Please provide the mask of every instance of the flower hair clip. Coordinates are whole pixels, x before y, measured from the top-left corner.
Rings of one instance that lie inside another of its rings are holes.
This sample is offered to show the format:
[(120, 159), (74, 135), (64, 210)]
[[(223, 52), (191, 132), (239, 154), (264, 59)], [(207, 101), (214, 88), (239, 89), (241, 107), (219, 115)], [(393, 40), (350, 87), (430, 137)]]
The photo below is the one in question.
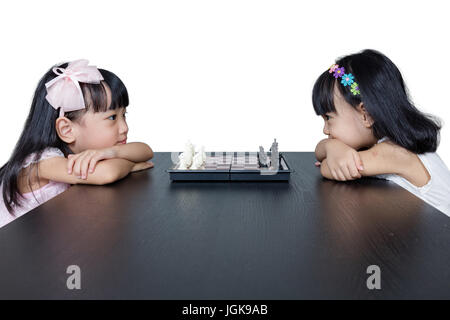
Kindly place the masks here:
[(333, 75), (336, 79), (341, 78), (341, 84), (345, 86), (349, 86), (351, 88), (350, 90), (353, 95), (360, 95), (360, 91), (359, 86), (354, 80), (354, 75), (350, 73), (345, 73), (345, 68), (343, 67), (339, 67), (339, 65), (335, 64), (333, 64), (329, 69), (329, 73)]

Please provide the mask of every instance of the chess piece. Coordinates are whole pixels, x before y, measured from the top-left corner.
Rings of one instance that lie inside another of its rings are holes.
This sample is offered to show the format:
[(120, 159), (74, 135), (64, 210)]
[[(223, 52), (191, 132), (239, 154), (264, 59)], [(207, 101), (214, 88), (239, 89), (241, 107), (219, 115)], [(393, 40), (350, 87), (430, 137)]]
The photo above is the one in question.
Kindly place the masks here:
[(190, 141), (188, 141), (185, 145), (185, 147), (184, 152), (179, 155), (179, 164), (178, 169), (183, 170), (184, 170), (188, 169), (191, 165), (193, 160), (194, 152), (194, 147)]
[(189, 170), (187, 169), (197, 170), (203, 167), (206, 162), (206, 154), (204, 150), (204, 146), (197, 148), (197, 152), (195, 152), (195, 147), (189, 140), (185, 145), (184, 151), (178, 157), (178, 169), (181, 170)]
[(202, 145), (201, 151), (203, 162), (204, 163), (206, 163), (206, 154), (205, 149)]
[(279, 168), (279, 160), (280, 158), (278, 148), (278, 144), (276, 141), (276, 139), (274, 139), (274, 143), (273, 141), (270, 151), (271, 151), (271, 157), (270, 155), (271, 160), (270, 167), (273, 169), (278, 170)]
[[(179, 162), (178, 169), (181, 170), (187, 170), (191, 164), (191, 163), (188, 163), (186, 157), (185, 158), (185, 153), (181, 153), (179, 156)], [(192, 162), (192, 160), (190, 161)]]
[(259, 162), (261, 167), (267, 167), (268, 163), (267, 162), (267, 156), (265, 152), (263, 147), (261, 146), (260, 145), (259, 150), (260, 150), (258, 154), (259, 154)]
[(201, 169), (204, 163), (203, 158), (203, 156), (201, 152), (197, 152), (193, 158), (192, 165), (190, 167), (191, 170), (196, 170)]
[(194, 156), (195, 152), (194, 145), (189, 141), (185, 144), (184, 155), (184, 156), (189, 167), (191, 165), (193, 156)]
[(200, 146), (202, 147), (197, 148), (197, 153), (200, 153), (201, 154), (203, 163), (206, 162), (206, 154), (204, 146)]

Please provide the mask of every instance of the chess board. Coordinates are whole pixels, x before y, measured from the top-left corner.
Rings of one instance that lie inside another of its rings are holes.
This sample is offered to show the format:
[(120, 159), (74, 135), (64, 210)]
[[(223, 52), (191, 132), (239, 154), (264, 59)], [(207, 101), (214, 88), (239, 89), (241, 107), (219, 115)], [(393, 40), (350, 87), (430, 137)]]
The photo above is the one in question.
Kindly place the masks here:
[[(272, 168), (260, 167), (259, 156), (257, 152), (207, 152), (205, 164), (199, 169), (188, 169), (186, 170), (178, 169), (179, 164), (174, 164), (168, 171), (171, 181), (188, 180), (209, 181), (216, 180), (223, 181), (230, 180), (253, 181), (289, 181), (291, 171), (283, 155), (280, 152), (280, 164), (278, 169)], [(270, 151), (266, 154), (270, 159)]]

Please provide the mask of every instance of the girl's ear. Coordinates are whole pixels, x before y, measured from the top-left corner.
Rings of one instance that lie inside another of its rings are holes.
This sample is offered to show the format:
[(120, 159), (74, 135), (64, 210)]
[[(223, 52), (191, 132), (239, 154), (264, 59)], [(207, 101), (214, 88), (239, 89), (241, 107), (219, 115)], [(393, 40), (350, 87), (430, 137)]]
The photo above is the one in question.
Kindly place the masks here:
[(62, 140), (68, 144), (73, 143), (76, 139), (76, 135), (75, 131), (74, 124), (72, 121), (65, 117), (59, 117), (56, 121), (55, 125), (57, 133), (61, 140)]
[(356, 109), (359, 113), (364, 126), (368, 128), (372, 127), (372, 126), (374, 122), (372, 118), (365, 108), (362, 102), (356, 107)]

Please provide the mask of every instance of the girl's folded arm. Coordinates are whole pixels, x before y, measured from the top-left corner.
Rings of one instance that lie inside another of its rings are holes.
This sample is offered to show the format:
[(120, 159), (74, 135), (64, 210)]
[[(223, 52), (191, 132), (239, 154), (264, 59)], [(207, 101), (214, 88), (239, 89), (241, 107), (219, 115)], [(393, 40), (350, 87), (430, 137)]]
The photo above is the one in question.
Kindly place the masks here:
[(363, 163), (364, 169), (360, 173), (364, 176), (372, 176), (382, 174), (392, 174), (403, 175), (409, 171), (411, 163), (414, 159), (414, 154), (399, 146), (388, 142), (383, 142), (375, 145), (369, 149), (358, 152)]
[(128, 175), (134, 167), (135, 163), (129, 160), (116, 158), (103, 160), (98, 163), (93, 173), (89, 173), (86, 179), (77, 178), (74, 174), (68, 174), (67, 169), (67, 159), (63, 157), (55, 157), (43, 160), (38, 163), (39, 175), (41, 177), (49, 180), (73, 184), (87, 184), (102, 185), (114, 182)]
[(138, 142), (126, 143), (128, 144), (118, 145), (113, 147), (116, 151), (117, 158), (127, 159), (128, 160), (136, 163), (141, 162), (147, 161), (153, 158), (153, 151), (150, 146), (149, 147), (146, 143)]
[(417, 187), (425, 186), (431, 178), (430, 174), (418, 156), (414, 153), (404, 148), (389, 142), (382, 142), (367, 150), (359, 152), (364, 165), (364, 170), (360, 173), (365, 176), (371, 176), (381, 174), (395, 174), (404, 178)]
[(324, 160), (326, 157), (326, 150), (325, 145), (332, 139), (328, 139), (328, 138), (320, 141), (316, 146), (315, 151), (315, 155), (317, 160), (320, 161)]
[(334, 178), (331, 173), (331, 171), (328, 166), (326, 157), (325, 159), (322, 159), (320, 166), (320, 172), (322, 176), (328, 179), (333, 180)]
[[(408, 165), (411, 161), (411, 153), (402, 148), (386, 142), (382, 142), (370, 148), (370, 149), (358, 152), (363, 163), (364, 170), (359, 171), (362, 176), (372, 176), (382, 174), (396, 174), (401, 175), (408, 171)], [(326, 158), (321, 161), (321, 174), (326, 178), (333, 179), (331, 172), (327, 164), (327, 160)]]
[[(383, 174), (395, 174), (403, 177), (416, 186), (420, 186), (424, 185), (429, 181), (430, 177), (428, 172), (422, 164), (417, 155), (397, 145), (387, 142), (382, 142), (370, 148), (370, 149), (358, 152), (362, 161), (364, 169), (359, 171), (362, 176), (373, 176)], [(334, 179), (327, 164), (327, 160), (326, 158), (322, 160), (320, 169), (321, 173), (325, 178)]]

